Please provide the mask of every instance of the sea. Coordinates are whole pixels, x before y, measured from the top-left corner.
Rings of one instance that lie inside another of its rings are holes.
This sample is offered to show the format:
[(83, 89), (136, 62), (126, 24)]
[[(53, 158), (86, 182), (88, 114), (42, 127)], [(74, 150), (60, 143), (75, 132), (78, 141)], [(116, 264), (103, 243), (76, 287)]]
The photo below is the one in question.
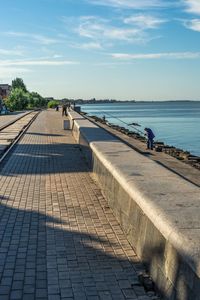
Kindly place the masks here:
[(156, 136), (155, 140), (158, 141), (163, 142), (168, 145), (176, 147), (190, 152), (194, 155), (200, 156), (200, 101), (185, 101), (141, 102), (123, 102), (107, 103), (89, 104), (81, 105), (81, 110), (91, 116), (105, 117), (108, 122), (114, 124), (125, 127), (132, 131), (143, 133), (145, 127), (151, 128)]

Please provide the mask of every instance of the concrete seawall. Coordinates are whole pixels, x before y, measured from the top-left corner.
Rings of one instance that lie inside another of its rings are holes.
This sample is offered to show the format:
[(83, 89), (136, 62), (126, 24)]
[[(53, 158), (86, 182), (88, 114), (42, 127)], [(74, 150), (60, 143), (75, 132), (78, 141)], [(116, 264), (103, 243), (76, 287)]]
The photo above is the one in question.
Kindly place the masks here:
[(149, 268), (151, 275), (157, 286), (162, 292), (166, 299), (175, 300), (175, 299), (192, 300), (200, 299), (200, 225), (200, 189), (196, 186), (145, 157), (132, 149), (116, 138), (75, 112), (70, 112), (70, 125), (76, 140), (80, 143), (93, 172), (107, 199), (109, 205), (114, 212), (130, 242), (134, 247), (137, 253)]

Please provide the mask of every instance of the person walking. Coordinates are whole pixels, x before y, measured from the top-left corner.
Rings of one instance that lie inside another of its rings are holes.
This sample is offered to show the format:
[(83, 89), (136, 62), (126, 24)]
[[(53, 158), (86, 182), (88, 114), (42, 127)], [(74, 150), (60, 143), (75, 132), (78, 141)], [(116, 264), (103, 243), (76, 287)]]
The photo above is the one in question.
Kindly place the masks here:
[(153, 143), (154, 145), (154, 140), (155, 136), (153, 132), (150, 128), (145, 128), (144, 130), (145, 132), (146, 137), (147, 135), (147, 149), (149, 149), (153, 150), (153, 145), (154, 147)]
[(65, 116), (63, 115), (67, 116), (67, 106), (68, 105), (64, 104), (62, 106), (62, 116)]
[(67, 116), (70, 109), (70, 105), (71, 107), (70, 102), (67, 102), (66, 106), (67, 114)]

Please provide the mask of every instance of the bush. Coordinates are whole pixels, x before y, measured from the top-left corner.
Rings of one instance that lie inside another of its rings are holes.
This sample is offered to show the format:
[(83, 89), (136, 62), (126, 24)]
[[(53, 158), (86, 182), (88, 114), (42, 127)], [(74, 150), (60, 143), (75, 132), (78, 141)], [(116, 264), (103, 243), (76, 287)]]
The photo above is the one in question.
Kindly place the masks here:
[(29, 109), (38, 108), (46, 107), (47, 103), (46, 99), (45, 99), (37, 93), (36, 92), (33, 92), (29, 93), (29, 100), (28, 107)]
[(6, 99), (5, 103), (8, 108), (12, 111), (19, 110), (32, 109), (46, 107), (47, 103), (46, 99), (41, 96), (37, 93), (35, 92), (31, 92), (31, 93), (19, 87), (15, 88), (12, 88), (12, 90), (10, 96)]
[(52, 101), (49, 101), (47, 105), (49, 109), (50, 108), (55, 108), (58, 104), (59, 106), (59, 102), (55, 100), (50, 100)]
[(22, 89), (20, 88), (16, 88), (12, 90), (10, 95), (8, 99), (6, 101), (6, 106), (11, 110), (21, 110), (26, 109), (27, 106), (29, 101), (29, 94)]

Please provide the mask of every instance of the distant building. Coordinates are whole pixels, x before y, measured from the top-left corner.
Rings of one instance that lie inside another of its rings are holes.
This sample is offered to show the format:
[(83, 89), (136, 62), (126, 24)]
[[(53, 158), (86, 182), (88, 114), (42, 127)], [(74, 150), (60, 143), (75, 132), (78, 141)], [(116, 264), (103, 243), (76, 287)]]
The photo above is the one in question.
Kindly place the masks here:
[(49, 101), (53, 101), (54, 99), (54, 97), (45, 97), (45, 100)]
[(7, 84), (0, 84), (0, 96), (2, 99), (6, 98), (10, 95), (11, 91), (11, 85)]

